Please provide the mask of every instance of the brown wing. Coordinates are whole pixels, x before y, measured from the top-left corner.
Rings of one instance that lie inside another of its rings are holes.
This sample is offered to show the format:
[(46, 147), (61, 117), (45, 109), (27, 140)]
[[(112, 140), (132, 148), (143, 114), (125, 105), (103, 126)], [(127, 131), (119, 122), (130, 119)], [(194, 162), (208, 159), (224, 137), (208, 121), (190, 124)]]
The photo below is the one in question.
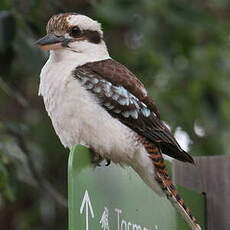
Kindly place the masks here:
[(160, 115), (155, 103), (152, 99), (147, 96), (147, 92), (142, 82), (138, 79), (136, 77), (132, 72), (123, 65), (116, 61), (112, 59), (108, 59), (100, 61), (86, 64), (83, 66), (85, 67), (96, 73), (113, 84), (117, 85), (121, 85), (125, 88), (131, 93), (135, 96), (141, 101), (145, 103), (159, 118), (161, 116)]
[[(98, 98), (99, 102), (107, 111), (112, 117), (117, 118), (121, 122), (140, 135), (146, 137), (146, 138), (159, 146), (163, 153), (182, 161), (185, 161), (193, 163), (193, 160), (191, 156), (181, 149), (179, 145), (171, 133), (158, 116), (145, 101), (138, 98), (138, 97), (143, 86), (136, 78), (132, 79), (130, 75), (129, 76), (132, 82), (139, 82), (138, 85), (133, 85), (133, 89), (128, 89), (127, 85), (131, 86), (130, 82), (124, 84), (125, 80), (120, 77), (118, 81), (115, 82), (115, 74), (106, 78), (100, 73), (98, 68), (96, 73), (92, 67), (92, 63), (76, 68), (73, 73), (74, 77), (80, 81), (83, 87), (92, 93)], [(144, 100), (149, 100), (146, 96)], [(109, 71), (106, 73), (109, 75)]]

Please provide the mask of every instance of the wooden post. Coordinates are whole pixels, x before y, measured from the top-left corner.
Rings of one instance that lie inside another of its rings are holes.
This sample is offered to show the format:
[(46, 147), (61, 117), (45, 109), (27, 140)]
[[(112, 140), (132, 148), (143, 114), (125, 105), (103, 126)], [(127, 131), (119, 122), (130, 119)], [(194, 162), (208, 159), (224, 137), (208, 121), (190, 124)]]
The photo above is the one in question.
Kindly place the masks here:
[(201, 193), (205, 193), (207, 211), (206, 216), (206, 220), (207, 230), (229, 230), (230, 228), (230, 167), (230, 156), (211, 156), (207, 157), (196, 157), (195, 159), (196, 165), (194, 166), (188, 164), (184, 164), (176, 160), (173, 167), (174, 175), (174, 181), (182, 186), (195, 190)]

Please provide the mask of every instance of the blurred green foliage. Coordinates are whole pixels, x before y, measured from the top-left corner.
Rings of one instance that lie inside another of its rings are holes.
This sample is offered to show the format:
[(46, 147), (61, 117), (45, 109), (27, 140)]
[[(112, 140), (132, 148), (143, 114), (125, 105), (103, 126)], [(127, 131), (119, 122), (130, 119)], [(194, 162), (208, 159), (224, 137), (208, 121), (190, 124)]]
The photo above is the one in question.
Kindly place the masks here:
[(230, 68), (230, 4), (228, 0), (187, 1), (183, 0), (161, 0), (157, 1), (147, 0), (135, 1), (125, 0), (0, 0), (0, 160), (0, 228), (6, 230), (49, 229), (67, 229), (66, 195), (66, 172), (68, 153), (61, 145), (53, 130), (51, 123), (45, 111), (41, 97), (37, 96), (40, 69), (44, 64), (48, 54), (44, 53), (34, 46), (34, 41), (44, 34), (47, 21), (51, 15), (62, 12), (73, 11), (84, 14), (96, 19), (102, 23), (105, 33), (105, 37), (112, 57), (126, 65), (141, 78), (147, 87), (151, 96), (155, 99), (160, 110), (162, 118), (171, 126), (173, 131), (180, 126), (189, 136), (192, 141), (190, 152), (194, 155), (230, 154), (230, 134), (229, 130), (230, 118), (230, 80), (229, 76)]

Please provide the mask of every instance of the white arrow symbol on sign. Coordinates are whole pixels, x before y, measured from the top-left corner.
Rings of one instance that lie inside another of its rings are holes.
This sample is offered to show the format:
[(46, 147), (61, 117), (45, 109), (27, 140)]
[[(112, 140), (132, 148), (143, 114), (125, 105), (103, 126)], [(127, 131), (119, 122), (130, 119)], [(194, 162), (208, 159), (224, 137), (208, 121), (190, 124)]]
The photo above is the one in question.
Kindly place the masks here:
[(91, 203), (89, 195), (87, 190), (86, 189), (84, 196), (80, 209), (80, 214), (82, 214), (85, 206), (86, 206), (86, 230), (90, 229), (89, 228), (89, 210), (90, 208), (90, 212), (93, 219), (94, 218), (94, 214)]

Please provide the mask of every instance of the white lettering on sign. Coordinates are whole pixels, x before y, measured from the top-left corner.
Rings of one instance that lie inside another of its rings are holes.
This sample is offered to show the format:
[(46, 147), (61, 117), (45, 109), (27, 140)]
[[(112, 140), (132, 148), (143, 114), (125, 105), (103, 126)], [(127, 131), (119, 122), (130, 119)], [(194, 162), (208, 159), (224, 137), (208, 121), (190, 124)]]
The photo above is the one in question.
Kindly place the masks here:
[[(116, 230), (150, 230), (150, 229), (140, 225), (140, 224), (133, 223), (122, 218), (122, 210), (117, 208), (115, 208), (116, 215), (117, 219), (117, 226)], [(94, 213), (91, 202), (89, 194), (87, 190), (86, 189), (81, 205), (80, 210), (80, 214), (84, 214), (83, 213), (85, 209), (85, 216), (86, 220), (84, 221), (86, 222), (85, 226), (86, 226), (85, 230), (89, 230), (89, 211), (91, 215), (91, 218), (94, 218)], [(109, 225), (109, 209), (106, 207), (104, 207), (104, 210), (100, 219), (99, 224), (101, 224), (101, 228), (104, 230), (110, 230)], [(156, 226), (155, 224), (154, 229), (157, 230), (159, 229), (157, 225)]]
[(115, 208), (115, 212), (117, 212), (117, 226), (118, 226), (117, 230), (120, 230), (120, 215), (122, 212), (122, 210)]
[[(121, 217), (122, 211), (121, 209), (115, 208), (115, 211), (117, 215), (117, 230), (149, 230), (148, 228), (144, 227), (141, 226), (141, 225), (133, 223), (124, 219)], [(158, 228), (158, 227), (156, 224), (155, 227), (156, 230), (156, 226), (157, 226), (157, 230)]]
[(104, 211), (100, 220), (101, 228), (104, 230), (109, 230), (109, 211), (107, 207), (104, 207)]
[(142, 230), (141, 226), (139, 225), (133, 224), (133, 230)]
[(90, 210), (91, 217), (94, 218), (94, 214), (90, 199), (89, 195), (87, 190), (86, 190), (84, 195), (82, 203), (80, 209), (80, 214), (82, 214), (84, 210), (84, 206), (86, 211), (85, 214), (86, 212), (86, 230), (89, 230), (89, 212)]
[(121, 223), (121, 230), (126, 230), (127, 228), (127, 224), (125, 220), (122, 220)]

